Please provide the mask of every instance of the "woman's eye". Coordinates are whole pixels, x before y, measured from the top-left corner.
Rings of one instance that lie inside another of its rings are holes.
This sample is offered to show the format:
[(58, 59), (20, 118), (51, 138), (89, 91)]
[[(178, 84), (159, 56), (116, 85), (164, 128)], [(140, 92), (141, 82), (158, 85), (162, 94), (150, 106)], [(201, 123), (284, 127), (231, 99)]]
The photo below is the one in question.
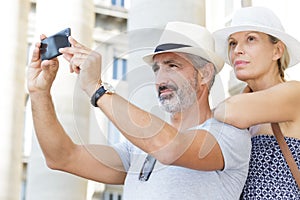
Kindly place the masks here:
[(254, 38), (256, 37), (250, 36), (248, 37), (248, 41), (252, 41), (256, 39)]
[(229, 46), (235, 46), (236, 44), (236, 42), (232, 41), (230, 41), (229, 44)]

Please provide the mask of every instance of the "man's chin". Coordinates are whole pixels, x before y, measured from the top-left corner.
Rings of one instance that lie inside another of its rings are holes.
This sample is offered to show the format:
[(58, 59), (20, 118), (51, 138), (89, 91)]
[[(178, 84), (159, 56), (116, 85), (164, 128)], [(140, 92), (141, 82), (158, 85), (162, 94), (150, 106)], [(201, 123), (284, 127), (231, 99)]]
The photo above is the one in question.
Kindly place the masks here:
[(160, 107), (165, 111), (172, 114), (179, 112), (180, 112), (180, 108), (179, 108), (178, 104), (171, 104), (164, 101), (163, 103), (160, 103)]
[(168, 93), (170, 94), (161, 94), (160, 93), (159, 98), (161, 102), (166, 101), (171, 101), (174, 96), (172, 93)]

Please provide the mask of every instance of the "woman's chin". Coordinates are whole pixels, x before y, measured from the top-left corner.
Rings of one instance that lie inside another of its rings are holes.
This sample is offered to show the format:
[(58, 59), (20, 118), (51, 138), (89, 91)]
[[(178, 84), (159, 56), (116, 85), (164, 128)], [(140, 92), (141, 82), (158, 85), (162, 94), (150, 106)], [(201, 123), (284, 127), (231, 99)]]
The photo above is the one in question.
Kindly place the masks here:
[(236, 75), (236, 77), (238, 80), (246, 82), (249, 78), (249, 76), (244, 74), (238, 73), (234, 74)]

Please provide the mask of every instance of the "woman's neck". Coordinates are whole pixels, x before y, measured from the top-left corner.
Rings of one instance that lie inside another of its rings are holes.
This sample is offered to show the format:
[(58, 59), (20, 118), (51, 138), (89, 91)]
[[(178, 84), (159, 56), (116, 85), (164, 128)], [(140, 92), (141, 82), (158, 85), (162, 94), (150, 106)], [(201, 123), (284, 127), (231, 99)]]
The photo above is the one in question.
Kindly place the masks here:
[(282, 83), (285, 81), (280, 77), (269, 78), (257, 79), (248, 80), (246, 81), (248, 85), (251, 89), (253, 92), (262, 90), (267, 89), (271, 87), (280, 83)]

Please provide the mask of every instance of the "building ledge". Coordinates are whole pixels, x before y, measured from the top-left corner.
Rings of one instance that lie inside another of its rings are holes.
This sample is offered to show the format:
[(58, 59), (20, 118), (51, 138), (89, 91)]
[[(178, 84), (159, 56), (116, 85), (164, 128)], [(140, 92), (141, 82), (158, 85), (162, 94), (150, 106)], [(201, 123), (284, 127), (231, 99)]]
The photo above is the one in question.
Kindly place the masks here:
[(95, 13), (98, 14), (110, 16), (118, 18), (128, 19), (128, 10), (125, 8), (117, 6), (111, 6), (109, 7), (101, 5), (95, 5)]

